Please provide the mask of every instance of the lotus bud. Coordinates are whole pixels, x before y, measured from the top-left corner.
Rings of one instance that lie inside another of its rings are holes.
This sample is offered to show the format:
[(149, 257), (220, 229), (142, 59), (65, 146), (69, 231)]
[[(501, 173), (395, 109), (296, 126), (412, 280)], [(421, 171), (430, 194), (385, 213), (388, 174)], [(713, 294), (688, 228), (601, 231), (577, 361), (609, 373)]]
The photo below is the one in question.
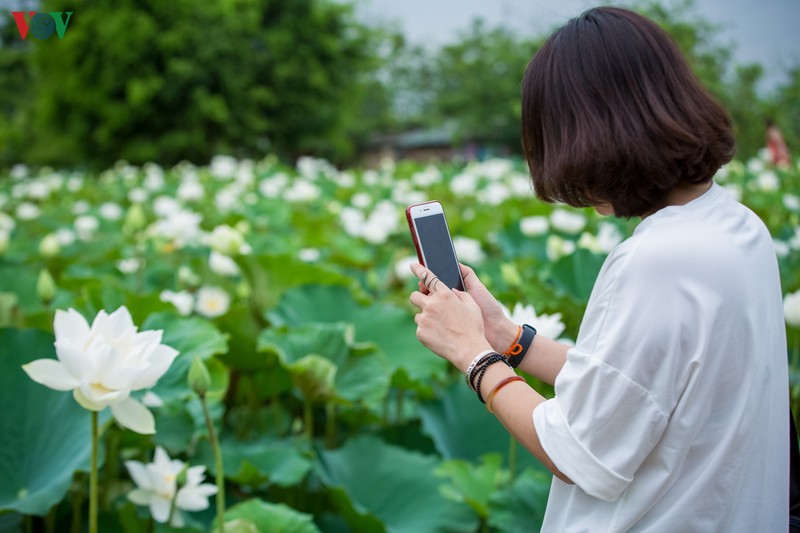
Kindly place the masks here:
[(57, 288), (54, 279), (47, 269), (42, 269), (38, 277), (36, 286), (37, 294), (43, 302), (48, 303), (53, 299), (57, 291)]
[(205, 364), (199, 357), (195, 357), (192, 362), (188, 372), (188, 382), (191, 389), (201, 397), (207, 393), (211, 386), (211, 376)]
[(60, 243), (56, 235), (52, 233), (50, 233), (43, 238), (40, 243), (39, 247), (39, 251), (42, 256), (46, 258), (56, 257), (60, 252), (61, 248)]
[(146, 217), (143, 209), (140, 204), (136, 203), (131, 206), (128, 210), (123, 225), (123, 231), (126, 233), (133, 233), (143, 228), (146, 224)]

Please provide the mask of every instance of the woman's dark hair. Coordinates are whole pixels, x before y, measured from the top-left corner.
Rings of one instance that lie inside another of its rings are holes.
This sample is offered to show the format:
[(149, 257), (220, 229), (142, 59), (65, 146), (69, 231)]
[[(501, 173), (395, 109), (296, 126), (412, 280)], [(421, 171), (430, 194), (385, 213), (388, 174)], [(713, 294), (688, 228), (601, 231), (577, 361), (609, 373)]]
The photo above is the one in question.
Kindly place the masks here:
[(707, 182), (733, 155), (735, 143), (728, 113), (701, 85), (671, 38), (653, 22), (629, 10), (609, 7), (589, 9), (555, 32), (529, 63), (524, 77), (522, 91), (522, 143), (537, 196), (546, 202), (560, 201), (577, 207), (610, 203), (618, 217), (642, 216), (658, 207), (664, 196), (678, 184)]

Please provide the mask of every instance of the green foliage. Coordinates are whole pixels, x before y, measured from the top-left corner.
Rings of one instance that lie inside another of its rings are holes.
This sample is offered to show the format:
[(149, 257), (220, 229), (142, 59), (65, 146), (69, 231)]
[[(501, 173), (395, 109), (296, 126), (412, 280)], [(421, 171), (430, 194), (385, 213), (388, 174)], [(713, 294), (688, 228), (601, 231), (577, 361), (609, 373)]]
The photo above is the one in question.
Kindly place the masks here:
[[(458, 252), (504, 305), (536, 304), (534, 324), (542, 335), (552, 321), (564, 332), (548, 334), (575, 339), (596, 271), (615, 242), (631, 233), (636, 223), (600, 217), (592, 209), (568, 210), (577, 224), (556, 224), (555, 208), (534, 199), (520, 160), (494, 159), (480, 163), (425, 165), (406, 161), (372, 171), (338, 170), (323, 161), (304, 159), (291, 169), (270, 158), (260, 161), (215, 160), (208, 168), (184, 163), (171, 168), (119, 164), (101, 173), (49, 170), (0, 180), (0, 328), (0, 361), (0, 430), (6, 447), (0, 463), (0, 505), (15, 512), (0, 516), (0, 527), (20, 527), (20, 517), (34, 529), (67, 530), (84, 526), (88, 417), (68, 394), (48, 390), (25, 376), (19, 366), (30, 359), (53, 356), (53, 310), (73, 307), (88, 318), (126, 304), (140, 330), (163, 329), (163, 342), (181, 351), (173, 365), (152, 390), (164, 404), (152, 407), (157, 433), (147, 437), (107, 424), (101, 436), (106, 459), (100, 474), (102, 531), (171, 532), (172, 527), (151, 524), (149, 512), (126, 499), (134, 484), (122, 462), (151, 459), (154, 446), (163, 446), (173, 458), (217, 472), (201, 406), (187, 379), (192, 361), (204, 361), (211, 422), (220, 435), (230, 530), (247, 532), (285, 524), (300, 531), (451, 531), (503, 533), (534, 529), (541, 523), (551, 476), (478, 402), (461, 375), (418, 343), (409, 295), (417, 286), (406, 265), (415, 252), (402, 217), (406, 204), (432, 197), (445, 203), (451, 232), (476, 247)], [(784, 294), (800, 291), (800, 209), (798, 168), (773, 169), (760, 159), (728, 164), (716, 178), (762, 218), (776, 240)], [(793, 406), (800, 404), (800, 328), (788, 326)], [(241, 233), (218, 246), (234, 255), (225, 269), (213, 266), (212, 237), (221, 225)], [(210, 531), (217, 516), (211, 508), (187, 515), (188, 531)], [(37, 274), (47, 268), (58, 287), (51, 302), (43, 302), (36, 293)], [(213, 287), (226, 298), (209, 307), (200, 301), (202, 292)], [(162, 301), (169, 289), (189, 299), (188, 307)], [(531, 379), (530, 384), (548, 398), (554, 390)], [(56, 252), (41, 243), (62, 238)], [(93, 231), (79, 230), (93, 219), (98, 223)], [(202, 195), (185, 195), (193, 187), (202, 189)], [(138, 210), (136, 225), (125, 214)], [(136, 399), (158, 400), (142, 391)]]
[[(33, 163), (106, 166), (121, 158), (135, 163), (154, 160), (170, 164), (184, 159), (203, 163), (216, 153), (257, 156), (268, 150), (290, 157), (309, 152), (341, 157), (352, 153), (349, 118), (360, 100), (360, 80), (370, 65), (374, 33), (355, 22), (349, 5), (325, 0), (274, 2), (263, 0), (216, 0), (199, 4), (191, 0), (159, 1), (84, 2), (76, 8), (62, 0), (46, 0), (41, 7), (49, 11), (75, 11), (63, 40), (31, 41), (30, 68), (34, 85), (26, 93), (37, 95), (26, 121), (34, 125), (32, 142), (23, 153), (9, 154)], [(14, 61), (14, 50), (0, 55), (0, 61)]]
[[(320, 452), (320, 473), (323, 483), (336, 490), (336, 499), (339, 509), (354, 530), (374, 531), (378, 529), (358, 529), (366, 520), (378, 520), (386, 526), (380, 530), (394, 533), (428, 531), (469, 531), (474, 529), (477, 521), (466, 505), (454, 502), (442, 496), (438, 488), (440, 483), (433, 470), (441, 463), (436, 457), (425, 456), (389, 445), (373, 437), (364, 436), (349, 440), (341, 449)], [(413, 485), (414, 491), (408, 490)]]
[(0, 511), (16, 511), (23, 514), (44, 515), (64, 498), (72, 483), (75, 471), (88, 472), (91, 445), (89, 413), (77, 405), (70, 395), (33, 384), (22, 369), (22, 365), (36, 359), (55, 356), (52, 335), (38, 330), (18, 330), (2, 328), (0, 332), (0, 411), (0, 432), (3, 436), (4, 450), (0, 458)]
[(522, 38), (502, 28), (487, 28), (480, 20), (476, 20), (468, 30), (463, 32), (456, 43), (444, 46), (436, 56), (434, 66), (438, 82), (436, 86), (435, 106), (440, 120), (454, 120), (458, 126), (457, 139), (462, 141), (471, 140), (496, 143), (504, 146), (515, 147), (519, 144), (519, 129), (521, 108), (520, 87), (527, 64), (542, 43), (529, 38)]

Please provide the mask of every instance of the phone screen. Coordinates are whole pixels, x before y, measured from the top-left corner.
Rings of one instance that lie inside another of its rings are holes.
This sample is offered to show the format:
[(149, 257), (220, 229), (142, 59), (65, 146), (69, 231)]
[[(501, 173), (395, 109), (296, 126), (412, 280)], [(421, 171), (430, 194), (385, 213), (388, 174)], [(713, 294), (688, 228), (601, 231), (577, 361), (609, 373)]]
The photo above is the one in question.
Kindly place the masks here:
[(447, 287), (464, 290), (457, 259), (453, 247), (446, 222), (443, 214), (438, 213), (414, 219), (417, 231), (417, 236), (424, 258), (425, 266), (435, 274)]

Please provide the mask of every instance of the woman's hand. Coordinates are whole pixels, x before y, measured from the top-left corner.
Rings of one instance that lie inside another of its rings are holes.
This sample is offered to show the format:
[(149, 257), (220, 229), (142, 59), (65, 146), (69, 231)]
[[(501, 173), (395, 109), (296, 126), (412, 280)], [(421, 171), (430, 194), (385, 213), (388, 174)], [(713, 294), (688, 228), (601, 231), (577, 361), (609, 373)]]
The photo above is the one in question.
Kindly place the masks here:
[(438, 355), (448, 360), (463, 372), (477, 354), (491, 347), (484, 334), (484, 322), (480, 307), (470, 295), (464, 292), (451, 289), (438, 280), (433, 273), (421, 265), (416, 263), (411, 266), (412, 271), (420, 280), (420, 290), (411, 294), (410, 300), (421, 311), (414, 317), (417, 324), (417, 336), (421, 343)]
[(482, 283), (470, 267), (460, 264), (461, 274), (467, 291), (472, 298), (480, 308), (484, 326), (485, 335), (493, 349), (502, 353), (509, 348), (517, 335), (518, 325), (512, 322), (505, 314), (500, 304)]

